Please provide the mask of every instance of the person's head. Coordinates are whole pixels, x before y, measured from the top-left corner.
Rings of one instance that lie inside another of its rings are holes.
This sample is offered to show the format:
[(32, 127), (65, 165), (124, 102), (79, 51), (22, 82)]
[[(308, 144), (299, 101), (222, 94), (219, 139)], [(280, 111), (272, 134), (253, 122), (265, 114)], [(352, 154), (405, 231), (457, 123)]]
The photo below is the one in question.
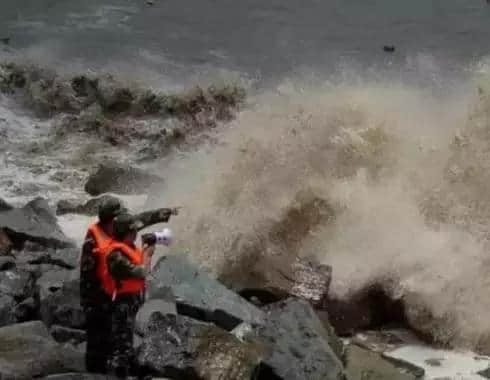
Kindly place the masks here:
[(104, 201), (100, 206), (98, 212), (98, 216), (100, 224), (101, 224), (106, 232), (112, 234), (114, 218), (123, 213), (127, 212), (121, 203), (117, 198), (113, 198), (111, 197)]
[(127, 213), (122, 213), (117, 216), (114, 220), (113, 229), (113, 235), (116, 240), (123, 242), (127, 244), (131, 244), (135, 242), (137, 235), (138, 231), (142, 226), (141, 221), (135, 219), (131, 214)]

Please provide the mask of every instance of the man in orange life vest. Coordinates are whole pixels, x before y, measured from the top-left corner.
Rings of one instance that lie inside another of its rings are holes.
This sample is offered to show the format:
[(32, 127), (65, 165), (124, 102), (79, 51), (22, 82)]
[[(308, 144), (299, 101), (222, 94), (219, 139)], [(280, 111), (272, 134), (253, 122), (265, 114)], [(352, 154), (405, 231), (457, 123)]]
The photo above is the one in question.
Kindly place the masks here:
[[(86, 318), (87, 346), (85, 359), (87, 370), (91, 372), (105, 373), (107, 369), (107, 364), (110, 347), (109, 342), (111, 330), (111, 299), (104, 291), (99, 280), (97, 270), (98, 264), (97, 255), (94, 254), (96, 249), (100, 250), (111, 242), (113, 231), (113, 221), (116, 216), (126, 211), (117, 199), (110, 199), (99, 207), (99, 221), (89, 227), (82, 250), (80, 265), (80, 287), (81, 305), (84, 310)], [(177, 209), (163, 208), (138, 214), (135, 219), (140, 221), (142, 228), (154, 224), (168, 221), (171, 215), (177, 215)]]
[(135, 319), (138, 310), (144, 301), (145, 279), (150, 269), (152, 256), (154, 252), (154, 245), (146, 246), (141, 249), (137, 248), (135, 244), (137, 233), (143, 226), (141, 222), (129, 214), (121, 214), (115, 218), (113, 231), (114, 241), (100, 251), (102, 265), (98, 269), (104, 291), (112, 300), (112, 310), (111, 349), (109, 365), (111, 372), (118, 377), (124, 379), (131, 374), (138, 374), (133, 349), (133, 338)]

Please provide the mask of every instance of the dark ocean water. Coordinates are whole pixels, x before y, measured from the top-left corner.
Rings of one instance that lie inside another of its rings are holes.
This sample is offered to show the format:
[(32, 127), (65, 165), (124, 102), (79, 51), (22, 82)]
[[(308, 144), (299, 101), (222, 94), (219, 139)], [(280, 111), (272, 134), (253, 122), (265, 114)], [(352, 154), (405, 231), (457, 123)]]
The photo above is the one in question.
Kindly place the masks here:
[[(152, 7), (143, 0), (2, 0), (0, 16), (0, 36), (10, 36), (12, 48), (26, 50), (35, 56), (65, 61), (77, 61), (93, 67), (110, 65), (118, 61), (141, 67), (150, 68), (177, 79), (191, 70), (223, 68), (265, 78), (280, 77), (287, 73), (312, 69), (326, 73), (347, 65), (362, 70), (369, 67), (405, 68), (425, 62), (425, 66), (435, 65), (450, 70), (458, 70), (482, 59), (490, 51), (490, 5), (482, 0), (420, 0), (404, 1), (382, 0), (309, 0), (305, 1), (277, 0), (260, 1), (256, 0), (155, 0)], [(397, 49), (393, 55), (383, 52), (383, 45), (395, 45)]]

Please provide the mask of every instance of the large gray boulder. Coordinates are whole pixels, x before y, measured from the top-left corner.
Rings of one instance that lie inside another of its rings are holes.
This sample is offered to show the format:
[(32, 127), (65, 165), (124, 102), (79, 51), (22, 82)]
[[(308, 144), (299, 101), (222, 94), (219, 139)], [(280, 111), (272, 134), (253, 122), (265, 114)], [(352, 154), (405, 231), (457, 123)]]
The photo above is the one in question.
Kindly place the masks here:
[(245, 322), (255, 325), (263, 323), (265, 315), (261, 310), (230, 290), (193, 264), (187, 255), (183, 254), (163, 256), (153, 269), (148, 288), (149, 298), (167, 298), (170, 289), (175, 297), (178, 313), (200, 320), (211, 322), (227, 330), (231, 330), (239, 324)]
[(111, 162), (109, 163), (101, 164), (98, 168), (96, 172), (90, 175), (85, 186), (85, 191), (92, 196), (96, 196), (104, 193), (111, 192), (121, 194), (130, 194), (147, 193), (149, 187), (155, 183), (163, 183), (163, 178), (150, 174), (142, 170), (126, 165)]
[(0, 328), (0, 378), (3, 380), (30, 380), (36, 377), (45, 376), (52, 374), (67, 372), (84, 372), (83, 353), (77, 351), (68, 345), (63, 346), (55, 342), (51, 337), (46, 327), (40, 321), (34, 321)]
[(163, 315), (176, 315), (177, 311), (176, 306), (173, 300), (154, 299), (146, 302), (144, 304), (138, 311), (136, 316), (135, 327), (136, 332), (141, 336), (145, 336), (148, 332), (148, 328), (151, 318), (154, 313), (159, 313)]
[(248, 275), (247, 280), (241, 286), (239, 293), (247, 299), (254, 297), (264, 304), (275, 302), (294, 296), (306, 300), (315, 307), (320, 309), (324, 308), (328, 298), (328, 293), (332, 276), (332, 267), (320, 264), (313, 259), (309, 259), (297, 258), (293, 261), (285, 260), (282, 256), (276, 257), (262, 256), (254, 263), (252, 268), (247, 268)]
[(80, 304), (79, 281), (79, 270), (70, 271), (66, 270), (57, 270), (51, 271), (42, 275), (37, 282), (40, 304), (40, 313), (42, 321), (48, 326), (55, 324), (76, 329), (83, 328), (85, 321), (85, 316)]
[(163, 376), (170, 379), (215, 380), (223, 379), (234, 380), (250, 380), (265, 355), (265, 350), (255, 343), (245, 343), (226, 331), (212, 325), (196, 321), (186, 317), (153, 313), (148, 327), (149, 331), (139, 349), (138, 361), (141, 366), (158, 376)]
[[(68, 269), (74, 269), (78, 267), (79, 264), (80, 248), (69, 248), (59, 249), (45, 248), (38, 251), (33, 251), (25, 249), (19, 252), (15, 252), (15, 259), (14, 266), (16, 267), (30, 272), (37, 278), (49, 272), (64, 271)], [(6, 263), (7, 267), (8, 270), (8, 263)]]
[(34, 279), (31, 273), (27, 271), (16, 269), (0, 271), (0, 295), (8, 295), (20, 301), (29, 297), (33, 294), (34, 290)]
[(74, 200), (62, 200), (58, 202), (56, 212), (57, 215), (61, 215), (70, 213), (94, 216), (98, 214), (99, 207), (106, 202), (111, 199), (117, 199), (116, 197), (106, 194), (99, 197), (90, 199), (84, 203)]
[(249, 336), (262, 341), (272, 347), (272, 355), (264, 361), (265, 374), (261, 373), (261, 377), (266, 375), (270, 378), (277, 378), (291, 380), (345, 380), (345, 375), (342, 362), (331, 346), (332, 337), (325, 329), (322, 323), (318, 318), (310, 304), (303, 300), (292, 299), (265, 306), (267, 314), (267, 323), (261, 326), (257, 326)]
[(47, 202), (41, 198), (37, 198), (20, 208), (14, 208), (0, 212), (0, 228), (7, 232), (8, 236), (16, 246), (22, 245), (26, 241), (33, 241), (49, 247), (60, 248), (72, 247), (76, 244), (64, 234), (58, 224), (56, 217), (51, 210)]

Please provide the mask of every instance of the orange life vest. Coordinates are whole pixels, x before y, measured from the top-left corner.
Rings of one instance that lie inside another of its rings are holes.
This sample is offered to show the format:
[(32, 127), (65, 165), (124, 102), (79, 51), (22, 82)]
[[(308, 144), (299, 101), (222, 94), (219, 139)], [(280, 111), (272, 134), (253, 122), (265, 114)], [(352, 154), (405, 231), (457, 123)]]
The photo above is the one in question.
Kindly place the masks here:
[[(88, 230), (93, 237), (95, 241), (95, 246), (94, 251), (99, 250), (105, 249), (112, 241), (112, 238), (104, 232), (104, 230), (96, 223), (93, 224), (89, 226)], [(97, 256), (97, 252), (93, 252), (96, 254)]]
[(133, 248), (123, 243), (112, 240), (110, 244), (103, 249), (98, 250), (98, 255), (97, 276), (101, 282), (102, 287), (106, 293), (114, 300), (117, 295), (122, 294), (139, 294), (145, 290), (145, 280), (135, 278), (117, 281), (113, 278), (109, 271), (107, 261), (110, 254), (116, 250), (122, 251), (131, 262), (135, 265), (144, 265), (144, 256), (143, 251), (137, 248)]

